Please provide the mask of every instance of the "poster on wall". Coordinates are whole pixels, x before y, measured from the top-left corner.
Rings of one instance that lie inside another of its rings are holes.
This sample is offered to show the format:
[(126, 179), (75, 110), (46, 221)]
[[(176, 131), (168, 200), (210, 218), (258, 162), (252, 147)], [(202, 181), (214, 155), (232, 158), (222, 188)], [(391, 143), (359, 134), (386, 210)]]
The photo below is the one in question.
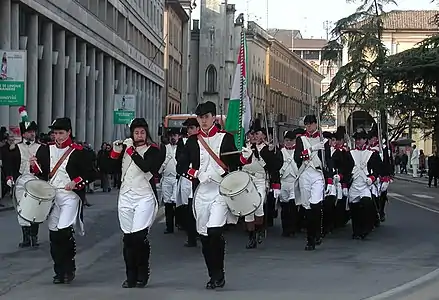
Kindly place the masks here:
[(136, 96), (131, 94), (115, 94), (114, 99), (114, 124), (130, 124), (131, 120), (135, 118), (136, 112), (135, 114), (136, 106)]
[(25, 105), (26, 89), (26, 75), (27, 67), (26, 58), (27, 52), (19, 50), (0, 50), (1, 63), (0, 68), (0, 105), (2, 106), (6, 105), (11, 106), (20, 106)]

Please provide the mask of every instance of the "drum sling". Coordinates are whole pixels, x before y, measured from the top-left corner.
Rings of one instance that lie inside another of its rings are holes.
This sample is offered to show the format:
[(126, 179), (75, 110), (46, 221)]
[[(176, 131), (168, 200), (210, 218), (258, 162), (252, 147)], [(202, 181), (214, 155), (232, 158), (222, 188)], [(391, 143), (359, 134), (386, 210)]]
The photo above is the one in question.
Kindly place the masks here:
[(49, 174), (49, 179), (53, 178), (53, 177), (56, 173), (59, 168), (67, 157), (73, 152), (74, 148), (70, 147), (61, 157), (56, 164), (52, 170)]
[(199, 135), (197, 137), (199, 141), (208, 153), (221, 168), (226, 172), (228, 172), (228, 168), (225, 164), (225, 163), (221, 161), (221, 160), (213, 151), (207, 144), (203, 138)]

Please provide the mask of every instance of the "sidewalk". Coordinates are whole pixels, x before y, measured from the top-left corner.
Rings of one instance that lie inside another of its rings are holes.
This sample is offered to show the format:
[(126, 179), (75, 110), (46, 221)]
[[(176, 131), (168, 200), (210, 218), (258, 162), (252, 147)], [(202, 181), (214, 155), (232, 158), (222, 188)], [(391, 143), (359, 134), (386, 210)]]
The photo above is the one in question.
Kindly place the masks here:
[(418, 177), (414, 178), (412, 174), (410, 173), (406, 174), (395, 174), (394, 178), (397, 179), (405, 181), (412, 182), (420, 184), (428, 185), (428, 177)]

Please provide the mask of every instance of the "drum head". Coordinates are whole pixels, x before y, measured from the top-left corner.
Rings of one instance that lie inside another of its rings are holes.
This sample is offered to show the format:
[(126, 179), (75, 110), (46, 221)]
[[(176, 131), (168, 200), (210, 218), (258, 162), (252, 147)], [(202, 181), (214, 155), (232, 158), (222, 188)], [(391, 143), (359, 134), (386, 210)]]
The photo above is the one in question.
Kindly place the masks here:
[(224, 196), (231, 197), (235, 195), (240, 193), (249, 185), (250, 181), (251, 180), (249, 175), (245, 172), (241, 171), (235, 171), (225, 176), (220, 185), (220, 194)]
[(54, 188), (48, 183), (42, 180), (29, 180), (25, 185), (26, 192), (38, 199), (45, 200), (52, 200), (55, 196), (56, 192)]
[(20, 200), (22, 200), (25, 193), (26, 193), (26, 189), (25, 187), (26, 183), (32, 180), (37, 180), (39, 179), (35, 176), (31, 174), (24, 174), (17, 178), (13, 190), (13, 201), (15, 206), (19, 205)]

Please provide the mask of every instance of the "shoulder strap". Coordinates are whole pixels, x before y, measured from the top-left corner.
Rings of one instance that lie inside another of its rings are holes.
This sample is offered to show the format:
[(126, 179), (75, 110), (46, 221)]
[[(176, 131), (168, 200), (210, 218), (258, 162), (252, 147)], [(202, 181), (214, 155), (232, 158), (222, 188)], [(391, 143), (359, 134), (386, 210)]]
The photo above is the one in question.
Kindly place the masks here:
[(73, 152), (74, 148), (72, 147), (70, 147), (62, 156), (58, 161), (52, 170), (49, 174), (49, 179), (53, 177), (56, 173), (59, 168), (66, 158)]
[(199, 135), (197, 137), (200, 142), (204, 148), (205, 148), (208, 153), (223, 170), (227, 172), (228, 170), (228, 168), (221, 160), (213, 151), (207, 144), (203, 138)]

